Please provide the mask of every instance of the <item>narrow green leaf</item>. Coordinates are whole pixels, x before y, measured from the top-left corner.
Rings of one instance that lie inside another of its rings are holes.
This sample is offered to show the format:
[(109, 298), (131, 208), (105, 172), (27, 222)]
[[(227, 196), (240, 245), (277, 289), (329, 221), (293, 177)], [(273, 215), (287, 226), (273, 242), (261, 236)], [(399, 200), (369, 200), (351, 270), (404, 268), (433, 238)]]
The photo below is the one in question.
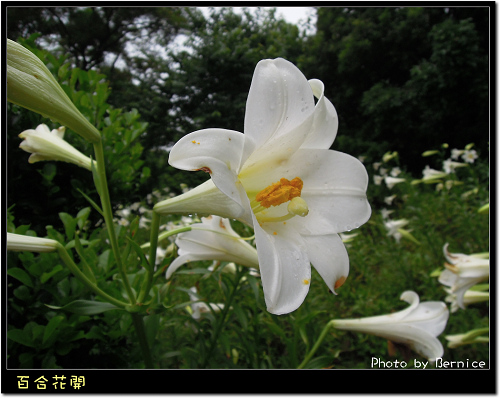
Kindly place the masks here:
[(132, 247), (135, 251), (141, 260), (141, 264), (147, 271), (150, 267), (150, 265), (147, 259), (146, 258), (144, 253), (142, 249), (139, 244), (138, 244), (134, 241), (128, 237), (127, 238)]
[(80, 258), (83, 272), (92, 283), (97, 284), (97, 282), (94, 274), (92, 269), (87, 262), (84, 255), (84, 250), (79, 238), (78, 239), (78, 234), (75, 234), (75, 248)]
[(111, 310), (120, 309), (120, 308), (112, 304), (105, 302), (92, 301), (84, 300), (76, 300), (62, 307), (53, 306), (45, 304), (46, 306), (52, 309), (68, 311), (80, 315), (93, 315), (101, 313), (107, 311)]
[[(95, 163), (96, 162), (92, 161), (91, 164), (91, 169), (93, 177), (94, 183), (94, 184), (99, 195), (100, 196), (102, 196), (101, 188), (101, 184), (99, 175), (96, 168)], [(91, 161), (92, 159), (93, 161), (92, 157), (91, 156)]]
[(91, 204), (93, 208), (100, 213), (102, 217), (104, 217), (104, 213), (102, 209), (87, 195), (84, 192), (77, 188), (78, 192), (83, 195), (85, 199)]

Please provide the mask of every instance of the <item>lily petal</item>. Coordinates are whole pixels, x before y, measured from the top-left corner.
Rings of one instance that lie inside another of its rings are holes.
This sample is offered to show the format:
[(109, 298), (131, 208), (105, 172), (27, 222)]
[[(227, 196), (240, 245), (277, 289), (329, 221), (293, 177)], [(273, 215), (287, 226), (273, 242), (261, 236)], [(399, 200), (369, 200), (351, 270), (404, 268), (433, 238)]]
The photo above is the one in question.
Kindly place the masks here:
[(311, 88), (305, 77), (296, 66), (281, 58), (261, 60), (257, 65), (253, 77), (247, 101), (244, 128), (245, 134), (254, 140), (258, 148), (271, 139), (275, 139), (288, 133), (307, 119), (314, 112), (314, 101)]
[[(218, 189), (211, 179), (181, 195), (157, 203), (154, 207), (154, 211), (160, 214), (191, 214), (196, 213), (202, 215), (216, 214), (222, 217), (233, 219), (240, 219), (244, 216), (245, 210), (241, 205), (230, 198)], [(251, 219), (248, 221), (251, 223)]]
[(310, 260), (315, 269), (316, 269), (332, 292), (336, 294), (335, 286), (339, 287), (347, 277), (349, 273), (349, 260), (347, 251), (339, 235), (333, 233), (332, 235), (312, 236), (302, 236), (308, 248), (307, 252)]
[(206, 171), (210, 174), (215, 185), (225, 194), (241, 206), (242, 210), (247, 209), (249, 205), (243, 200), (246, 196), (244, 189), (238, 181), (237, 175), (242, 161), (245, 157), (245, 153), (249, 154), (253, 149), (253, 145), (247, 143), (243, 134), (236, 131), (220, 129), (206, 129), (193, 132), (183, 137), (175, 144), (170, 153), (169, 158), (169, 164), (179, 169), (195, 171), (200, 170)]
[(284, 314), (294, 311), (301, 305), (308, 293), (311, 279), (311, 271), (310, 264), (305, 243), (301, 236), (294, 230), (275, 223), (266, 225), (263, 230), (255, 220), (255, 236), (259, 259), (259, 265), (267, 310), (271, 313), (278, 315)]
[(314, 120), (310, 133), (301, 148), (309, 148), (326, 149), (330, 148), (333, 143), (337, 133), (339, 123), (337, 113), (333, 105), (324, 95), (324, 85), (320, 80), (314, 79), (310, 79), (309, 83), (313, 91), (314, 96), (318, 99), (314, 113)]

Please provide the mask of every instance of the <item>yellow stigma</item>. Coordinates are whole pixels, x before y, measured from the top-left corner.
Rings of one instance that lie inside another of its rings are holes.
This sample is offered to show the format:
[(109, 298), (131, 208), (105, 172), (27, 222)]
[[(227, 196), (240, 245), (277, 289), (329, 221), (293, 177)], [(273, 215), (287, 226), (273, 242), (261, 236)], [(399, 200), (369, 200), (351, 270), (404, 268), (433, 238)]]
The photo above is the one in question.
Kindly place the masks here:
[(302, 180), (298, 177), (296, 177), (290, 181), (285, 178), (281, 178), (279, 182), (274, 183), (264, 189), (257, 194), (255, 200), (261, 203), (259, 204), (265, 208), (269, 208), (271, 206), (276, 206), (289, 201), (296, 197), (300, 197), (303, 184)]
[(303, 217), (307, 215), (309, 211), (308, 206), (306, 202), (303, 198), (300, 197), (296, 197), (292, 199), (288, 205), (287, 209), (289, 213)]

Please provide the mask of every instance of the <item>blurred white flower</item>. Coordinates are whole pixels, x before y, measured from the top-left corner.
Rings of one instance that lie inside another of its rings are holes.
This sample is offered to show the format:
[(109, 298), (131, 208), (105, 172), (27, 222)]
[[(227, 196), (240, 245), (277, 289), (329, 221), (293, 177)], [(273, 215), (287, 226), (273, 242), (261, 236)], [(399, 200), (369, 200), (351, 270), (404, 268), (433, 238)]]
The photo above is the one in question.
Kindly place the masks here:
[(460, 150), (455, 148), (451, 150), (451, 158), (455, 160), (456, 160), (466, 151), (464, 150)]
[(401, 169), (399, 167), (395, 167), (391, 169), (390, 174), (392, 177), (396, 177), (401, 173)]
[(388, 188), (391, 189), (395, 186), (394, 185), (407, 181), (403, 178), (399, 178), (387, 176), (386, 177), (385, 175), (384, 180)]
[[(489, 301), (489, 292), (473, 290), (469, 288), (464, 294), (462, 298), (461, 303), (464, 309), (468, 305), (482, 302)], [(452, 292), (452, 288), (445, 288), (445, 290), (448, 294), (445, 299), (445, 301), (450, 303), (450, 311), (453, 313), (457, 311), (460, 307), (458, 301), (457, 294)]]
[(196, 287), (191, 287), (189, 294), (190, 300), (194, 302), (189, 306), (190, 311), (188, 310), (193, 318), (193, 319), (198, 320), (205, 314), (212, 313), (211, 311), (218, 312), (224, 309), (224, 304), (220, 303), (215, 304), (215, 303), (207, 303), (200, 301)]
[(465, 162), (470, 163), (474, 163), (475, 159), (479, 158), (478, 157), (476, 150), (472, 150), (467, 150), (462, 154), (462, 158)]
[(377, 185), (381, 185), (381, 184), (384, 179), (384, 177), (380, 175), (375, 175), (373, 176), (374, 184)]
[(452, 161), (454, 160), (448, 159), (443, 162), (443, 169), (446, 174), (449, 174), (455, 172), (455, 169), (462, 167), (466, 167), (467, 165), (468, 164)]
[(384, 222), (384, 227), (388, 230), (387, 235), (392, 237), (399, 243), (404, 234), (408, 232), (402, 228), (409, 224), (409, 221), (405, 219), (400, 219), (398, 220), (389, 220)]
[(389, 210), (385, 208), (384, 207), (381, 211), (382, 217), (384, 220), (388, 219), (389, 215), (395, 211), (393, 210)]
[(430, 168), (430, 166), (426, 165), (422, 173), (423, 175), (423, 179), (426, 180), (438, 179), (446, 176), (446, 173), (443, 172), (435, 169)]
[(444, 331), (449, 316), (449, 312), (444, 302), (436, 301), (429, 301), (420, 303), (418, 294), (412, 291), (404, 291), (400, 298), (411, 305), (407, 309), (390, 314), (356, 319), (336, 320), (332, 321), (332, 326), (338, 329), (375, 335), (396, 343), (404, 344), (414, 351), (432, 361), (443, 356), (443, 346), (437, 337)]
[(397, 195), (395, 193), (394, 195), (388, 196), (384, 198), (384, 202), (388, 205), (392, 205), (393, 200), (395, 199)]

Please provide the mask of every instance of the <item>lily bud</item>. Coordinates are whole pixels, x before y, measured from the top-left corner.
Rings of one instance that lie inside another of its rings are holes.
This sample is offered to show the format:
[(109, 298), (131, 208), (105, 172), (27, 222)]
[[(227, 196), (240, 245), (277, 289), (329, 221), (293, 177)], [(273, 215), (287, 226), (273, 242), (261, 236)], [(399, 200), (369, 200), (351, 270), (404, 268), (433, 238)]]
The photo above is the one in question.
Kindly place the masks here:
[(12, 233), (7, 233), (7, 250), (16, 251), (44, 252), (52, 252), (56, 250), (60, 244), (60, 243), (54, 240), (50, 239), (29, 236)]
[(7, 39), (7, 100), (13, 103), (48, 117), (73, 130), (87, 140), (93, 143), (99, 142), (100, 138), (99, 132), (81, 113), (66, 94), (42, 61), (30, 51), (14, 41)]

